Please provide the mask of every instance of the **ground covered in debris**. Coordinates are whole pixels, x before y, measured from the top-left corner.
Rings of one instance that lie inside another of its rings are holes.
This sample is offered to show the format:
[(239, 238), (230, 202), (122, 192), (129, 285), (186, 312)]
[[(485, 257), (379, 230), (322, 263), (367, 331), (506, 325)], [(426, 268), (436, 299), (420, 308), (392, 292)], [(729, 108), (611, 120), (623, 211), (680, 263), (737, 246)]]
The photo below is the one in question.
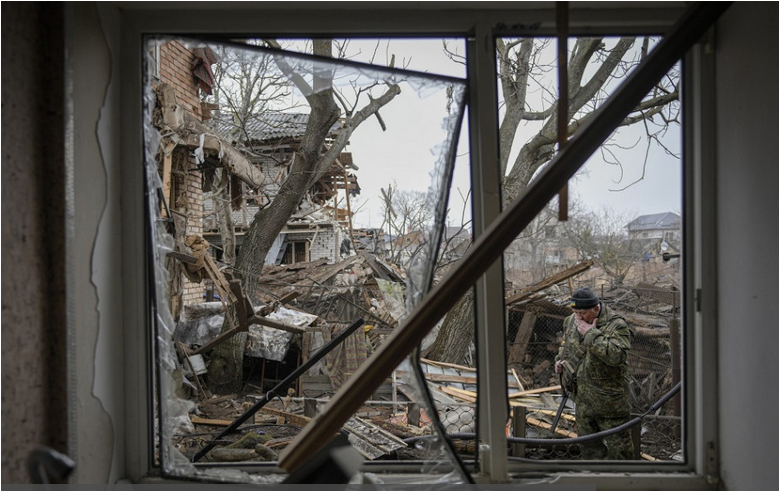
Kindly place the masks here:
[[(233, 291), (232, 303), (241, 310), (247, 338), (242, 393), (215, 395), (208, 391), (209, 348), (222, 338), (226, 300), (185, 307), (175, 333), (181, 362), (190, 386), (190, 397), (196, 404), (189, 417), (194, 429), (174, 435), (174, 446), (188, 459), (208, 447), (205, 459), (212, 462), (273, 462), (343, 384), (384, 341), (404, 315), (403, 274), (396, 268), (369, 254), (359, 254), (332, 265), (321, 261), (264, 268), (265, 281), (256, 296), (266, 304), (252, 307), (246, 294), (217, 270), (210, 274), (226, 294)], [(566, 406), (553, 430), (553, 423), (563, 394), (552, 367), (562, 335), (562, 322), (569, 313), (567, 280), (592, 266), (588, 261), (531, 286), (508, 294), (508, 399), (511, 416), (506, 430), (509, 437), (576, 437), (572, 403)], [(678, 340), (679, 294), (675, 285), (639, 283), (632, 287), (620, 286), (602, 293), (602, 299), (625, 317), (636, 333), (629, 361), (634, 413), (643, 413), (670, 389), (678, 375), (671, 373), (679, 347), (672, 347), (671, 340)], [(411, 367), (397, 369), (341, 430), (367, 460), (420, 460), (432, 458), (428, 446), (415, 446), (415, 438), (434, 435), (433, 424), (413, 384)], [(460, 364), (421, 359), (420, 363), (440, 420), (449, 434), (475, 433), (477, 378), (469, 357)], [(637, 434), (642, 460), (681, 460), (679, 410), (674, 399), (644, 421)], [(509, 455), (537, 459), (571, 460), (579, 458), (579, 446), (521, 447), (510, 444)], [(366, 322), (319, 361), (314, 356), (357, 318)], [(315, 364), (277, 395), (269, 393), (299, 366), (311, 360)], [(475, 458), (476, 440), (454, 439), (455, 449), (469, 458)], [(216, 437), (264, 398), (269, 401), (241, 423), (233, 433)]]

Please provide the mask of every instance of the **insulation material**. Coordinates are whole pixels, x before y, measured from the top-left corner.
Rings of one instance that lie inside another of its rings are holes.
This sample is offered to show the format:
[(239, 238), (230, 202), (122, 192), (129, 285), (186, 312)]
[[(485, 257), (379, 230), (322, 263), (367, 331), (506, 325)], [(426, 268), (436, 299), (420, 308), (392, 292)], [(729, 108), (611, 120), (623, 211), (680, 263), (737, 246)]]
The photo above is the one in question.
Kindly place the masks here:
[[(246, 355), (282, 362), (289, 347), (293, 334), (282, 330), (272, 329), (257, 325), (252, 325), (249, 330), (245, 351)], [(289, 309), (281, 306), (277, 311), (270, 313), (267, 318), (300, 327), (307, 327), (318, 318), (317, 316)]]
[(182, 320), (177, 324), (176, 333), (179, 341), (190, 346), (203, 346), (218, 337), (221, 332), (225, 318), (223, 313), (209, 315), (208, 317), (195, 320)]

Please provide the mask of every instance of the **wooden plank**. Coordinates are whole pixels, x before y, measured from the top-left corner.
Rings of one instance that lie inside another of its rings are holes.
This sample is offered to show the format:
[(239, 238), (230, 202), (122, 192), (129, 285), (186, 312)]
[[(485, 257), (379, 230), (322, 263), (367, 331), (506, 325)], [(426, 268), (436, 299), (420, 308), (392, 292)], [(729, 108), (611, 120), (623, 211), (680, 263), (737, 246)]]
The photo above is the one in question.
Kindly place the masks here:
[(232, 303), (237, 301), (237, 296), (232, 291), (227, 280), (214, 261), (208, 251), (205, 251), (202, 258), (204, 262), (205, 269), (207, 273), (212, 280), (221, 297), (221, 299)]
[(285, 447), (293, 441), (294, 437), (287, 437), (285, 438), (280, 438), (271, 440), (265, 443), (265, 447), (266, 446), (272, 449), (277, 449)]
[(532, 335), (536, 320), (537, 320), (537, 314), (532, 311), (526, 311), (520, 324), (514, 341), (509, 352), (508, 363), (511, 364), (519, 364), (524, 362), (524, 358), (527, 351), (528, 343)]
[(190, 415), (191, 422), (194, 424), (206, 425), (221, 426), (230, 426), (233, 422), (232, 420), (214, 419), (202, 418), (198, 416), (194, 415)]
[[(169, 148), (168, 147), (164, 150), (163, 169), (163, 196), (167, 204), (173, 204), (171, 197), (171, 190), (172, 176), (171, 172), (172, 168), (172, 156), (173, 148)], [(165, 206), (162, 206), (161, 215), (162, 217), (165, 212)]]
[(515, 393), (509, 395), (509, 398), (514, 398), (521, 397), (534, 394), (539, 394), (545, 392), (549, 392), (562, 390), (560, 385), (555, 386), (546, 387), (540, 388), (532, 389)]
[(347, 267), (352, 263), (357, 260), (357, 256), (351, 256), (340, 262), (325, 272), (313, 279), (316, 283), (321, 284)]
[(193, 354), (200, 354), (208, 351), (242, 331), (247, 331), (247, 327), (236, 327), (221, 334), (217, 337), (205, 345), (194, 351), (193, 350)]
[[(528, 416), (527, 419), (527, 423), (535, 426), (549, 430), (551, 428), (551, 424), (541, 420)], [(556, 434), (570, 438), (576, 438), (578, 434), (558, 427), (554, 430)]]
[(520, 391), (525, 391), (524, 386), (515, 369), (511, 368), (511, 372), (515, 380)]
[(263, 317), (255, 315), (257, 316), (251, 316), (247, 321), (249, 325), (257, 324), (276, 329), (281, 330), (295, 334), (301, 334), (306, 332), (305, 330), (299, 327), (293, 325)]
[(459, 398), (468, 402), (475, 403), (476, 401), (476, 393), (459, 389), (453, 387), (443, 386), (438, 386), (437, 388), (444, 393), (450, 396)]
[(476, 372), (476, 369), (469, 367), (456, 364), (440, 362), (424, 358), (420, 358), (420, 362), (434, 366), (452, 368), (465, 371)]
[(301, 415), (286, 412), (282, 411), (272, 408), (264, 408), (258, 412), (256, 416), (261, 415), (272, 415), (285, 418), (291, 424), (298, 426), (306, 426), (311, 420), (311, 418)]
[(171, 257), (186, 263), (194, 265), (198, 265), (199, 260), (197, 257), (179, 252), (169, 252), (166, 256)]
[(290, 291), (278, 299), (279, 303), (284, 305), (295, 299), (301, 295), (298, 291)]
[(577, 275), (589, 269), (593, 264), (593, 260), (587, 260), (557, 273), (532, 286), (526, 288), (520, 293), (506, 298), (506, 304), (512, 304), (520, 301), (537, 292), (557, 284)]
[[(545, 409), (528, 408), (528, 411), (532, 413), (539, 413), (550, 416), (556, 417), (556, 411)], [(561, 419), (565, 419), (574, 423), (576, 420), (575, 416), (565, 413), (561, 413)]]
[[(302, 338), (302, 343), (301, 352), (303, 359), (308, 360), (310, 356), (311, 352), (311, 348), (313, 335), (311, 332), (305, 332)], [(304, 379), (306, 373), (299, 377), (297, 382), (298, 396), (301, 397), (305, 396)], [(306, 405), (304, 409), (307, 409)]]
[[(527, 411), (524, 406), (514, 406), (512, 409), (512, 413), (513, 437), (523, 438), (526, 437), (526, 419)], [(522, 443), (514, 443), (512, 446), (512, 455), (516, 457), (524, 457), (526, 446)]]
[[(475, 384), (477, 383), (477, 377), (468, 377), (464, 376), (447, 374), (429, 373), (425, 373), (424, 375), (426, 379), (432, 382), (450, 382), (454, 383)], [(397, 371), (398, 374), (403, 375), (409, 375), (413, 372), (404, 371)]]

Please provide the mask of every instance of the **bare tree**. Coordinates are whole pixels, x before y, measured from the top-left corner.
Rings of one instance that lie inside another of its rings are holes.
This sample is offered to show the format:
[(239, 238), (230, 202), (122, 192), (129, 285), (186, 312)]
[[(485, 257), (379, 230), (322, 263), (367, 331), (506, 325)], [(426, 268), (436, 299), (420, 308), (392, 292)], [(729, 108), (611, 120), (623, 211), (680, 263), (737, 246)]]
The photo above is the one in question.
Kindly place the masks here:
[(640, 240), (629, 238), (627, 231), (627, 224), (633, 219), (631, 215), (604, 208), (601, 212), (585, 212), (571, 217), (568, 222), (563, 224), (563, 229), (569, 244), (577, 249), (581, 258), (594, 260), (612, 280), (612, 288), (620, 286), (631, 268), (638, 262), (642, 260), (644, 253), (644, 245)]
[[(506, 207), (526, 188), (538, 170), (554, 157), (557, 140), (557, 92), (554, 86), (555, 57), (549, 47), (551, 40), (540, 38), (496, 38), (498, 80), (501, 92), (499, 136), (500, 163), (505, 172), (502, 201)], [(589, 119), (620, 81), (645, 57), (652, 42), (650, 38), (621, 37), (613, 41), (600, 38), (576, 38), (571, 48), (568, 63), (568, 133), (569, 137)], [(623, 122), (620, 126), (643, 125), (647, 134), (647, 147), (658, 145), (665, 147), (660, 138), (672, 123), (677, 124), (679, 113), (679, 74), (675, 70), (662, 80)], [(473, 313), (462, 306), (468, 300), (463, 298), (446, 318), (430, 354), (437, 354), (441, 361), (460, 363), (464, 357), (470, 345), (455, 345), (452, 341), (473, 339), (461, 337), (460, 331), (474, 326), (460, 319), (459, 314)], [(623, 170), (622, 160), (617, 157), (612, 139), (603, 145), (604, 159)], [(539, 234), (535, 221), (521, 236), (530, 247)], [(533, 135), (520, 146), (516, 142), (523, 127), (528, 131), (533, 128)], [(464, 58), (444, 44), (444, 50), (455, 62), (464, 63)], [(642, 178), (647, 163), (645, 158), (640, 174)], [(538, 222), (545, 225), (547, 217)], [(641, 40), (639, 49), (633, 48)]]
[[(213, 97), (218, 106), (218, 110), (212, 125), (226, 129), (234, 142), (252, 142), (247, 136), (248, 125), (255, 119), (263, 118), (266, 113), (284, 111), (299, 106), (291, 98), (292, 93), (290, 81), (278, 70), (273, 58), (269, 54), (237, 49), (229, 46), (222, 45), (215, 47), (221, 62), (215, 66), (215, 76), (216, 84)], [(258, 40), (247, 40), (248, 44), (254, 45), (259, 44)]]
[[(285, 59), (277, 58), (275, 63), (305, 97), (310, 112), (304, 136), (294, 156), (287, 176), (269, 205), (258, 212), (250, 225), (237, 258), (234, 271), (242, 281), (244, 292), (254, 296), (267, 253), (277, 236), (300, 205), (305, 195), (337, 159), (357, 127), (391, 101), (401, 92), (397, 84), (375, 83), (370, 87), (356, 86), (356, 97), (351, 101), (337, 93), (332, 76), (324, 72), (313, 74), (312, 82), (307, 81), (304, 74), (298, 73), (287, 66)], [(237, 392), (241, 390), (243, 352), (247, 334), (240, 333), (213, 350), (209, 372), (210, 380), (216, 392)], [(312, 42), (313, 54), (325, 57), (332, 57), (333, 40), (319, 39)], [(337, 136), (326, 147), (327, 135), (342, 113), (344, 121)], [(264, 40), (267, 44), (276, 48), (281, 46), (274, 40)], [(379, 87), (383, 90), (381, 94), (374, 96), (371, 88)], [(366, 98), (370, 101), (360, 107), (361, 101)], [(231, 327), (228, 322), (224, 327), (224, 331)]]
[[(549, 75), (553, 68), (551, 63), (545, 61), (547, 41), (534, 38), (514, 39), (498, 38), (496, 45), (499, 64), (499, 81), (503, 98), (503, 117), (500, 124), (500, 158), (508, 170), (503, 186), (503, 199), (505, 206), (515, 199), (528, 184), (538, 169), (549, 161), (554, 155), (557, 138), (556, 92), (553, 88), (554, 78)], [(575, 42), (568, 62), (569, 136), (584, 124), (609, 95), (614, 87), (646, 56), (650, 38), (642, 38), (640, 49), (632, 49), (638, 38), (624, 37), (613, 42), (598, 38), (578, 38)], [(648, 134), (648, 146), (653, 143), (663, 146), (660, 137), (671, 123), (677, 123), (679, 112), (678, 72), (674, 71), (663, 79), (647, 98), (622, 122), (621, 127), (642, 123)], [(541, 129), (513, 155), (514, 143), (519, 127), (533, 122), (537, 122)], [(610, 140), (604, 148), (607, 156), (613, 156)], [(622, 162), (615, 157), (611, 162), (622, 167)]]
[(381, 197), (385, 204), (384, 221), (381, 226), (381, 230), (387, 232), (389, 239), (389, 256), (388, 260), (399, 265), (412, 256), (421, 247), (421, 243), (424, 238), (423, 233), (431, 227), (431, 215), (426, 206), (426, 192), (411, 190), (398, 190), (396, 183), (390, 185), (385, 189), (381, 189)]

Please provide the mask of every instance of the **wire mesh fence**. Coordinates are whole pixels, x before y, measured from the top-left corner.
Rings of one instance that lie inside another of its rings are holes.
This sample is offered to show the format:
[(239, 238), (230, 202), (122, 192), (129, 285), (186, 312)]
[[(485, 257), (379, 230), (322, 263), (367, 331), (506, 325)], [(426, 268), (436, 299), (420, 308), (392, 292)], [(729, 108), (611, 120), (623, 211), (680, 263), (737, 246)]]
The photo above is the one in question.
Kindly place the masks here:
[[(638, 285), (632, 290), (620, 290), (604, 297), (604, 302), (613, 310), (623, 315), (634, 334), (628, 357), (628, 382), (633, 417), (645, 412), (665, 395), (679, 381), (680, 347), (679, 293), (672, 288)], [(555, 386), (559, 383), (553, 368), (563, 334), (563, 322), (570, 311), (569, 307), (542, 300), (511, 309), (508, 318), (508, 339), (511, 345), (510, 362), (526, 385), (536, 388)], [(637, 458), (650, 461), (659, 460), (682, 460), (680, 395), (675, 395), (653, 414), (644, 417), (640, 424), (631, 429)], [(553, 434), (550, 429), (561, 398), (559, 390), (542, 399), (543, 406), (539, 409), (525, 408), (527, 419), (521, 423), (524, 430), (511, 430), (513, 435), (540, 438), (551, 436), (574, 437), (578, 431), (575, 426), (573, 403), (568, 402)], [(550, 445), (527, 445), (511, 450), (512, 455), (538, 459), (557, 460), (568, 460), (580, 458), (579, 444), (554, 444)]]

